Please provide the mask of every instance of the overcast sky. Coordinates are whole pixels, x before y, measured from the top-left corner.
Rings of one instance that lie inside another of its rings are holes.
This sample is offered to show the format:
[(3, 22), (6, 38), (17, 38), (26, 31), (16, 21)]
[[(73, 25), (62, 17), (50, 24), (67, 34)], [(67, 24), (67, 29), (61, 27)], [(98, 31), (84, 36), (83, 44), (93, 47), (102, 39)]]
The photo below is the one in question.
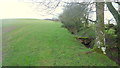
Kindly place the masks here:
[[(44, 12), (40, 10), (38, 11), (36, 7), (31, 1), (32, 0), (0, 0), (0, 19), (9, 18), (37, 18), (38, 19), (51, 18), (55, 17), (55, 16), (44, 13), (46, 12)], [(105, 19), (109, 19), (113, 18), (113, 17), (109, 11), (106, 12), (105, 10)], [(58, 7), (60, 8), (57, 8), (54, 14), (57, 14), (55, 15), (62, 13), (62, 7)], [(95, 18), (95, 13), (91, 15), (93, 15), (92, 19), (93, 17), (94, 21), (96, 17)], [(117, 9), (117, 4), (115, 4), (114, 5)], [(41, 15), (42, 14), (46, 14), (45, 16)], [(43, 0), (38, 0), (41, 1)], [(63, 0), (66, 1), (68, 0)]]
[[(33, 3), (28, 1), (18, 0), (0, 0), (0, 18), (38, 18), (42, 19), (47, 18), (51, 18), (54, 16), (52, 15), (44, 15), (44, 16), (40, 14), (46, 14), (42, 11), (38, 11)], [(57, 13), (61, 13), (62, 11), (62, 9), (60, 8), (56, 8), (58, 9), (54, 12)]]

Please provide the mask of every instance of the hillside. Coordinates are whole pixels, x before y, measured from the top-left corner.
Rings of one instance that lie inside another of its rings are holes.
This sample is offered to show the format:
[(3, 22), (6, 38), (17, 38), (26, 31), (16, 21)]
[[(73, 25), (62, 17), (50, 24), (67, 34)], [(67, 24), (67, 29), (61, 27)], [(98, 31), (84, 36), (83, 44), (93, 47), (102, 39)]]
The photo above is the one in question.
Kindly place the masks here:
[(116, 66), (116, 63), (109, 59), (109, 58), (102, 54), (94, 53), (87, 54), (84, 52), (91, 51), (75, 39), (66, 29), (61, 27), (62, 24), (58, 22), (47, 21), (43, 20), (31, 19), (5, 19), (2, 21), (3, 25), (3, 62), (3, 66)]

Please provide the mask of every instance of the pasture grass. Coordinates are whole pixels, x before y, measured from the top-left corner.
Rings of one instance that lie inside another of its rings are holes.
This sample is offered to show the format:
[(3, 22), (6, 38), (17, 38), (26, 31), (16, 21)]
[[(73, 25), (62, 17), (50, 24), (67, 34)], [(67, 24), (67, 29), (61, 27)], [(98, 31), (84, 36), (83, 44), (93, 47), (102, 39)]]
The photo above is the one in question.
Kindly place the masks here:
[(3, 23), (3, 30), (5, 29), (9, 29), (12, 27), (16, 27), (8, 32), (4, 32), (3, 37), (3, 49), (2, 47), (3, 55), (3, 66), (116, 66), (116, 63), (109, 59), (109, 58), (102, 54), (94, 53), (87, 54), (84, 52), (91, 51), (91, 49), (86, 48), (86, 47), (76, 40), (65, 28), (61, 28), (62, 23), (56, 22), (43, 20), (31, 19), (9, 19), (11, 20), (4, 19), (2, 23)]

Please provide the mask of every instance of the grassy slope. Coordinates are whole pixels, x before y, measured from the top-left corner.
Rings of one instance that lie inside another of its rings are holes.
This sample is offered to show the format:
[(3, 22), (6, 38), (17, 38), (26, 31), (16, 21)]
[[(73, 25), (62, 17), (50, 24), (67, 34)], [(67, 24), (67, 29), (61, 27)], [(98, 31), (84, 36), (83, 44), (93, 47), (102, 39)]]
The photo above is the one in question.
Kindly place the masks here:
[[(29, 66), (27, 65), (34, 66), (41, 66), (39, 65), (46, 66), (63, 66), (61, 65), (69, 66), (67, 65), (73, 66), (77, 65), (78, 66), (109, 66), (116, 65), (115, 63), (105, 56), (101, 54), (96, 53), (86, 54), (83, 52), (89, 51), (91, 50), (86, 48), (76, 40), (73, 37), (66, 29), (62, 28), (60, 23), (53, 22), (41, 20), (29, 20), (25, 19), (19, 20), (15, 19), (17, 20), (4, 20), (3, 23), (3, 27), (5, 27), (4, 29), (11, 26), (13, 27), (18, 26), (18, 27), (11, 31), (4, 34), (3, 37), (4, 44), (3, 47), (3, 65), (6, 66)], [(6, 23), (12, 23), (8, 25)]]

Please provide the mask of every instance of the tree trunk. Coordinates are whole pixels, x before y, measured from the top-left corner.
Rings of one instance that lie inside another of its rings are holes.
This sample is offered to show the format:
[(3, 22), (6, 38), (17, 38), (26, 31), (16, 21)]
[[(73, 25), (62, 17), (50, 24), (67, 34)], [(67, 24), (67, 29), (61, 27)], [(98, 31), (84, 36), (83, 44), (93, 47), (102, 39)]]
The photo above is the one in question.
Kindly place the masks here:
[[(99, 49), (103, 51), (104, 54), (106, 54), (105, 51), (106, 47), (105, 46), (105, 35), (104, 30), (105, 32), (104, 21), (104, 2), (97, 2), (96, 5), (96, 16), (97, 20), (96, 27), (96, 43), (94, 48), (97, 49)], [(100, 49), (100, 48), (101, 48), (102, 49)]]
[(120, 49), (120, 41), (119, 43), (120, 39), (120, 15), (117, 11), (113, 6), (111, 2), (108, 2), (106, 3), (109, 10), (111, 12), (117, 23), (117, 45)]
[[(109, 10), (111, 12), (117, 23), (117, 45), (119, 52), (120, 50), (120, 3), (118, 3), (119, 5), (118, 4), (119, 8), (117, 13), (117, 11), (113, 6), (111, 2), (108, 2), (106, 3)], [(120, 54), (120, 52), (118, 53), (119, 54)], [(120, 59), (118, 59), (119, 60), (120, 62)], [(120, 55), (117, 55), (119, 56), (120, 56)]]

